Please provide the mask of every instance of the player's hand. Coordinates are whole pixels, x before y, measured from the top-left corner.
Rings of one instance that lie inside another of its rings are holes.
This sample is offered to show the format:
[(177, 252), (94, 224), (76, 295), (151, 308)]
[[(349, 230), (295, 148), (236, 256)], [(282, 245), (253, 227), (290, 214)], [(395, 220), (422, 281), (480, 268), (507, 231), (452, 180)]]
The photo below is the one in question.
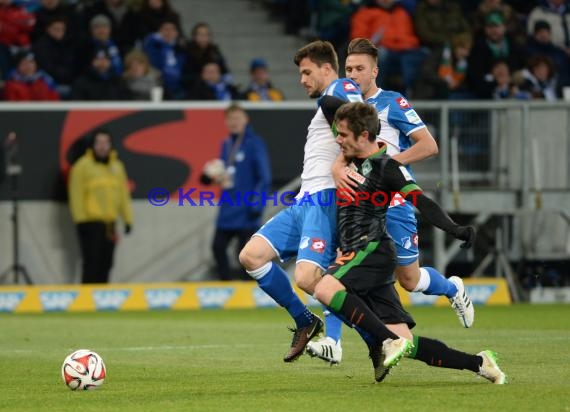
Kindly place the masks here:
[(471, 247), (475, 241), (476, 235), (476, 231), (475, 227), (471, 226), (459, 226), (456, 232), (455, 238), (465, 241), (460, 246), (463, 250)]
[(335, 182), (337, 189), (353, 189), (358, 187), (356, 182), (349, 178), (347, 171), (348, 170), (346, 165), (335, 162), (332, 169), (332, 175)]

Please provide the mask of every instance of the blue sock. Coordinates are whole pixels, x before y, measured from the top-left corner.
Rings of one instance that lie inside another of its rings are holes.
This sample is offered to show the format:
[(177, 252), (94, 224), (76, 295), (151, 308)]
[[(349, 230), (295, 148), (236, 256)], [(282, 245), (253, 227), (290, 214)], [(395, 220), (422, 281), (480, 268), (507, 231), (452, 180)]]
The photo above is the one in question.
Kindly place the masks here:
[(270, 263), (271, 267), (267, 273), (260, 278), (256, 279), (260, 288), (275, 300), (280, 306), (284, 307), (295, 321), (297, 328), (308, 326), (313, 321), (313, 314), (300, 299), (293, 289), (286, 273), (280, 266)]
[(341, 330), (343, 321), (332, 312), (325, 306), (323, 304), (323, 309), (326, 336), (331, 338), (338, 342), (341, 338), (342, 331)]
[(443, 275), (435, 269), (431, 267), (422, 267), (427, 271), (429, 275), (430, 282), (428, 287), (423, 291), (424, 294), (429, 295), (444, 295), (449, 298), (453, 297), (457, 292), (457, 287), (451, 282)]

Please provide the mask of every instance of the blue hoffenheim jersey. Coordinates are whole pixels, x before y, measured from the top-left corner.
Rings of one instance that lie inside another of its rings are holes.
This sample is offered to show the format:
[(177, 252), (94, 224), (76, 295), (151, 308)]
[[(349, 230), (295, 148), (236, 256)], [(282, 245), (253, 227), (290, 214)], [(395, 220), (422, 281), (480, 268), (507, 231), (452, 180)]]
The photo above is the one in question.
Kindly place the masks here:
[[(412, 144), (410, 134), (422, 128), (426, 127), (422, 120), (404, 97), (399, 92), (387, 91), (380, 89), (375, 95), (367, 99), (366, 102), (374, 105), (378, 112), (381, 130), (376, 140), (387, 144), (387, 153), (392, 156), (397, 154), (409, 148)], [(403, 218), (415, 218), (413, 208), (400, 198), (395, 198), (388, 213), (394, 217)], [(412, 171), (410, 165), (405, 166), (413, 177), (414, 176)], [(393, 207), (406, 205), (408, 207)]]

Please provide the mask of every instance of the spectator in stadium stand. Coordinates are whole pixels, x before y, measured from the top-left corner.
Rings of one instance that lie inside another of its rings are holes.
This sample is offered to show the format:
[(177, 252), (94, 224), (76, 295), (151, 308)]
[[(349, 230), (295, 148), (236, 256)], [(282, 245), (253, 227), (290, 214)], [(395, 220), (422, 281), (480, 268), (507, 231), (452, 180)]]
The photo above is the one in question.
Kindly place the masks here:
[(180, 21), (180, 15), (172, 7), (169, 0), (143, 0), (140, 12), (140, 20), (141, 24), (138, 35), (140, 39), (144, 39), (148, 34), (153, 33), (159, 30), (161, 23), (165, 20), (169, 20), (175, 23), (178, 29), (179, 33), (183, 33), (182, 27)]
[(570, 86), (570, 56), (567, 55), (564, 50), (552, 43), (551, 36), (551, 28), (549, 23), (543, 20), (539, 20), (535, 22), (533, 33), (529, 38), (526, 45), (526, 54), (530, 57), (541, 55), (549, 57), (553, 61), (558, 77), (557, 83), (561, 87)]
[(71, 87), (76, 77), (76, 69), (75, 54), (73, 44), (69, 37), (66, 34), (66, 20), (62, 17), (55, 16), (51, 21), (46, 24), (46, 31), (33, 43), (33, 50), (39, 67), (46, 71), (56, 81), (58, 93), (65, 99), (71, 95)]
[(468, 65), (468, 58), (470, 54), (472, 46), (472, 41), (470, 33), (461, 33), (452, 37), (451, 46), (439, 47), (430, 52), (423, 64), (421, 72), (416, 83), (416, 87), (414, 91), (414, 97), (417, 99), (435, 100), (446, 99), (467, 99), (472, 96), (468, 91), (465, 84), (465, 78)]
[(527, 32), (529, 35), (533, 33), (535, 23), (540, 20), (550, 23), (552, 41), (555, 45), (561, 48), (570, 56), (570, 0), (543, 0), (540, 4), (533, 9), (530, 13), (527, 20)]
[(79, 33), (79, 16), (75, 13), (71, 7), (61, 0), (41, 0), (40, 6), (34, 13), (36, 19), (36, 23), (32, 35), (33, 42), (37, 40), (46, 33), (46, 29), (49, 23), (55, 19), (63, 19), (66, 23), (66, 36), (71, 39), (75, 39)]
[(104, 130), (98, 130), (93, 133), (90, 147), (84, 155), (71, 167), (69, 182), (69, 197), (72, 219), (77, 228), (82, 258), (82, 283), (107, 283), (113, 263), (114, 250), (118, 239), (116, 231), (116, 222), (120, 217), (125, 225), (125, 234), (130, 234), (133, 223), (133, 213), (125, 168), (113, 147), (111, 134)]
[(229, 101), (243, 98), (242, 97), (236, 87), (224, 79), (221, 73), (221, 69), (217, 61), (213, 61), (205, 63), (202, 69), (201, 74), (199, 79), (195, 80), (189, 91), (188, 96), (188, 100), (210, 100)]
[(480, 87), (485, 81), (485, 77), (491, 73), (491, 69), (495, 61), (499, 60), (503, 60), (508, 66), (510, 73), (522, 69), (525, 61), (524, 50), (517, 46), (516, 42), (506, 34), (506, 30), (502, 13), (494, 10), (485, 17), (485, 24), (484, 35), (475, 38), (474, 45), (468, 61), (467, 75), (466, 79), (469, 89), (474, 93), (476, 97), (483, 98), (488, 95), (487, 89)]
[(90, 68), (81, 76), (75, 81), (72, 87), (72, 94), (71, 99), (77, 101), (103, 101), (126, 100), (131, 100), (132, 96), (123, 78), (115, 73), (111, 66), (111, 60), (105, 50), (99, 50), (93, 55)]
[(180, 35), (175, 21), (166, 19), (162, 22), (157, 32), (147, 35), (143, 42), (143, 50), (149, 58), (151, 65), (158, 70), (161, 74), (166, 100), (181, 100), (187, 98), (186, 81), (183, 70), (186, 57), (181, 42)]
[(274, 88), (270, 80), (269, 71), (267, 64), (264, 59), (256, 58), (251, 61), (250, 66), (250, 74), (251, 80), (249, 86), (244, 93), (246, 99), (252, 101), (280, 101), (284, 100), (283, 94), (279, 89)]
[(5, 75), (14, 67), (13, 55), (19, 51), (25, 51), (29, 49), (30, 45), (30, 35), (33, 29), (35, 22), (35, 16), (27, 11), (24, 7), (15, 4), (14, 0), (0, 0), (0, 72)]
[(41, 70), (39, 70), (33, 53), (24, 51), (19, 53), (15, 57), (15, 67), (8, 76), (4, 88), (4, 99), (8, 101), (57, 101), (61, 99), (56, 89), (56, 85), (53, 79), (48, 74)]
[(91, 64), (91, 57), (99, 51), (105, 51), (111, 61), (111, 67), (115, 74), (119, 76), (122, 75), (123, 69), (122, 57), (119, 49), (112, 37), (112, 29), (111, 20), (105, 15), (101, 14), (96, 16), (89, 22), (90, 34), (88, 38), (84, 39), (78, 48), (78, 72), (83, 73)]
[[(237, 279), (246, 280), (251, 279), (242, 269), (239, 275), (231, 271), (227, 251), (229, 245), (232, 239), (237, 238), (238, 242), (236, 253), (240, 251), (249, 239), (259, 228), (261, 224), (261, 217), (264, 207), (264, 202), (258, 200), (262, 200), (262, 195), (269, 192), (271, 184), (271, 171), (269, 158), (265, 143), (253, 130), (249, 122), (249, 117), (243, 108), (236, 104), (231, 104), (225, 111), (225, 122), (230, 135), (223, 141), (219, 159), (215, 159), (206, 164), (200, 179), (202, 183), (208, 185), (213, 184), (220, 185), (222, 189), (222, 198), (231, 200), (221, 204), (216, 223), (216, 230), (212, 248), (216, 262), (218, 275), (220, 280), (228, 280)], [(243, 193), (254, 192), (258, 194), (257, 199), (251, 200), (252, 206), (239, 200)]]
[(96, 0), (92, 6), (88, 7), (84, 10), (84, 16), (83, 20), (87, 25), (94, 17), (102, 14), (109, 18), (112, 28), (112, 37), (123, 56), (135, 46), (139, 34), (140, 20), (140, 14), (131, 7), (126, 0)]
[(508, 4), (507, 4), (502, 0), (483, 0), (479, 5), (476, 11), (473, 13), (471, 21), (473, 32), (479, 37), (484, 34), (485, 26), (485, 17), (490, 13), (494, 11), (500, 12), (503, 16), (506, 33), (508, 35), (519, 45), (523, 45), (526, 40), (526, 31), (517, 12)]
[(212, 36), (210, 26), (206, 23), (202, 22), (196, 24), (191, 31), (191, 37), (187, 47), (187, 58), (185, 71), (191, 79), (198, 79), (205, 63), (213, 61), (217, 62), (225, 79), (230, 82), (233, 82), (225, 59), (218, 46), (212, 40)]
[(421, 0), (417, 6), (414, 20), (416, 32), (422, 45), (431, 49), (442, 48), (449, 45), (453, 36), (462, 33), (470, 34), (471, 29), (462, 12), (456, 0)]
[(516, 99), (527, 100), (529, 95), (520, 92), (518, 85), (514, 80), (508, 64), (504, 59), (497, 59), (492, 65), (489, 73), (485, 77), (483, 81), (479, 86), (479, 97), (487, 99), (501, 100), (506, 99)]
[(161, 87), (160, 74), (158, 71), (151, 67), (148, 58), (144, 52), (137, 50), (132, 50), (125, 58), (125, 67), (124, 78), (128, 87), (132, 94), (134, 100), (151, 100), (151, 91), (156, 87)]
[(519, 90), (523, 93), (527, 93), (529, 99), (543, 99), (549, 101), (556, 101), (558, 93), (557, 89), (556, 74), (553, 62), (549, 57), (538, 55), (530, 58), (525, 69), (521, 73), (522, 78), (519, 82)]
[(394, 90), (408, 94), (415, 83), (422, 63), (426, 56), (426, 52), (420, 46), (420, 41), (416, 34), (413, 20), (406, 10), (394, 0), (375, 0), (357, 10), (351, 19), (350, 38), (368, 38), (379, 48), (379, 59), (382, 69), (379, 78), (381, 88)]

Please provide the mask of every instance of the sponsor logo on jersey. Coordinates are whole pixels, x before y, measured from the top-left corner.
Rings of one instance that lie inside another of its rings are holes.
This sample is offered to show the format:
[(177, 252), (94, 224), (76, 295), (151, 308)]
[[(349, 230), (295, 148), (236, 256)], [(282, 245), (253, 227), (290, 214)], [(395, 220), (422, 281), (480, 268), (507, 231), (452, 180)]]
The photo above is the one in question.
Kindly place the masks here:
[(350, 102), (361, 102), (363, 101), (360, 95), (358, 94), (348, 94), (347, 97)]
[(318, 253), (324, 253), (326, 246), (326, 241), (318, 238), (313, 238), (312, 241), (310, 249)]
[(343, 82), (343, 87), (345, 91), (356, 91), (357, 89), (355, 85), (349, 82)]
[(147, 289), (144, 291), (145, 299), (148, 305), (149, 309), (170, 309), (176, 302), (182, 294), (182, 289), (178, 288), (174, 288), (172, 289)]
[(407, 111), (404, 114), (408, 121), (413, 124), (421, 124), (422, 122), (421, 118), (419, 116), (416, 112), (416, 111), (412, 109)]
[(366, 180), (367, 179), (356, 171), (351, 169), (351, 168), (346, 167), (345, 169), (348, 176), (353, 180), (361, 184), (364, 184)]
[(308, 247), (309, 246), (310, 238), (311, 237), (304, 236), (303, 238), (302, 236), (299, 246), (300, 249), (304, 249)]
[(20, 292), (4, 292), (0, 294), (0, 312), (13, 312), (17, 307), (23, 299), (26, 293)]
[(65, 311), (71, 304), (76, 298), (79, 292), (73, 291), (55, 291), (51, 292), (40, 292), (40, 299), (43, 310), (47, 312), (50, 311)]
[(119, 310), (125, 301), (129, 296), (131, 292), (130, 290), (96, 290), (92, 292), (92, 296), (97, 310)]
[(229, 298), (231, 298), (234, 293), (234, 288), (226, 288), (217, 287), (213, 288), (198, 288), (197, 293), (198, 299), (202, 308), (222, 308), (225, 304)]
[(411, 106), (409, 104), (407, 100), (404, 97), (400, 97), (396, 99), (396, 101), (401, 109), (404, 110), (410, 109)]
[(279, 306), (272, 298), (261, 289), (258, 287), (256, 287), (252, 289), (252, 294), (256, 307), (275, 307)]

